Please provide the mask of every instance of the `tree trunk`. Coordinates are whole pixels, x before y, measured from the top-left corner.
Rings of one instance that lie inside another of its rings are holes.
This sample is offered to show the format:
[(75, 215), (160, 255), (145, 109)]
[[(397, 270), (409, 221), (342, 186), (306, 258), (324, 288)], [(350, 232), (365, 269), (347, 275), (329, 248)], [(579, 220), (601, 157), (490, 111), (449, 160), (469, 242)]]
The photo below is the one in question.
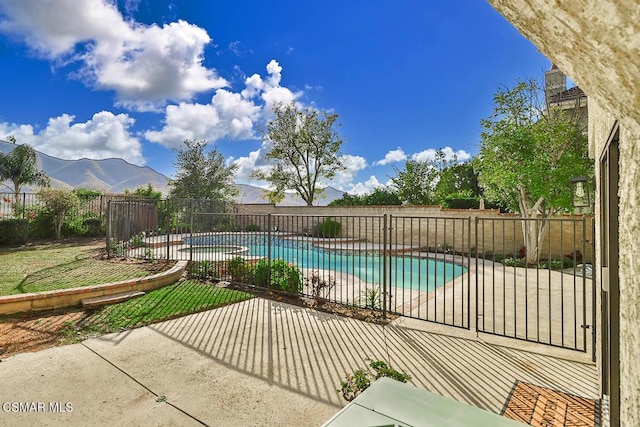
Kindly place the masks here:
[(525, 259), (527, 265), (534, 265), (539, 263), (540, 250), (544, 241), (546, 231), (548, 226), (547, 215), (543, 215), (539, 218), (540, 212), (540, 208), (545, 198), (539, 198), (533, 206), (529, 208), (529, 202), (525, 190), (521, 188), (519, 190), (519, 202), (522, 220), (521, 222), (525, 249), (526, 250)]

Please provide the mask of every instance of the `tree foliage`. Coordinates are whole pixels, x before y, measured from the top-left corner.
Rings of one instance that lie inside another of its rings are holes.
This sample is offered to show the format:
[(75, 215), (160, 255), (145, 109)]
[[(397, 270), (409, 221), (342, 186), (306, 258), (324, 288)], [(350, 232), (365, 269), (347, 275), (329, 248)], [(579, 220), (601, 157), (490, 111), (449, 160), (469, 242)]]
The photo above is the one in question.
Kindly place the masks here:
[(46, 209), (50, 212), (53, 219), (56, 238), (60, 240), (65, 217), (68, 213), (77, 206), (79, 199), (77, 195), (72, 191), (61, 189), (48, 188), (40, 190), (38, 194), (40, 200), (44, 202)]
[(138, 197), (151, 199), (160, 200), (162, 199), (162, 193), (159, 191), (155, 191), (149, 182), (146, 187), (139, 187), (132, 191), (125, 190), (125, 194), (133, 195)]
[(466, 162), (449, 166), (445, 168), (440, 172), (437, 183), (434, 188), (434, 199), (442, 206), (447, 206), (447, 200), (455, 198), (458, 199), (479, 199), (484, 194), (478, 182), (478, 175), (475, 170), (472, 162)]
[(404, 171), (394, 167), (396, 175), (391, 178), (392, 184), (397, 190), (397, 195), (403, 203), (413, 205), (432, 205), (438, 202), (435, 191), (436, 186), (443, 171), (453, 166), (457, 163), (457, 156), (448, 157), (443, 150), (437, 150), (433, 160), (427, 160), (411, 159), (406, 161)]
[(275, 117), (267, 125), (262, 137), (272, 145), (265, 157), (274, 162), (267, 171), (256, 171), (251, 175), (257, 179), (266, 180), (276, 188), (268, 196), (273, 203), (283, 199), (285, 190), (295, 190), (308, 206), (312, 206), (314, 201), (322, 194), (321, 184), (333, 178), (337, 172), (345, 169), (339, 155), (339, 151), (343, 142), (336, 130), (338, 115), (327, 111), (321, 112), (312, 108), (299, 109), (295, 104), (275, 104), (274, 109)]
[(206, 199), (218, 202), (229, 202), (239, 193), (234, 183), (234, 179), (237, 165), (226, 165), (223, 155), (214, 148), (207, 152), (207, 141), (185, 140), (183, 147), (176, 150), (176, 161), (174, 165), (176, 172), (176, 178), (169, 181), (170, 191), (170, 198), (183, 199)]
[[(21, 191), (24, 185), (36, 185), (46, 187), (50, 186), (50, 179), (44, 172), (36, 168), (36, 161), (37, 159), (35, 150), (30, 146), (26, 144), (22, 144), (15, 147), (12, 151), (7, 154), (0, 153), (0, 182), (5, 181), (10, 181), (12, 185), (2, 184), (13, 192), (15, 201), (18, 201), (18, 195)], [(15, 145), (15, 138), (12, 140)]]
[(500, 203), (521, 214), (527, 252), (527, 262), (536, 262), (549, 217), (559, 212), (571, 210), (571, 197), (569, 179), (575, 176), (593, 176), (593, 163), (588, 157), (587, 139), (580, 129), (580, 123), (571, 110), (564, 111), (539, 101), (540, 85), (534, 80), (518, 82), (513, 88), (500, 88), (494, 96), (494, 110), (492, 115), (481, 122), (483, 129), (481, 136), (482, 140), (477, 163), (480, 183), (489, 199)]
[(342, 198), (332, 201), (328, 206), (360, 206), (364, 205), (371, 206), (396, 205), (400, 205), (401, 201), (396, 192), (388, 188), (375, 188), (372, 193), (361, 195), (353, 195), (346, 193), (343, 194)]

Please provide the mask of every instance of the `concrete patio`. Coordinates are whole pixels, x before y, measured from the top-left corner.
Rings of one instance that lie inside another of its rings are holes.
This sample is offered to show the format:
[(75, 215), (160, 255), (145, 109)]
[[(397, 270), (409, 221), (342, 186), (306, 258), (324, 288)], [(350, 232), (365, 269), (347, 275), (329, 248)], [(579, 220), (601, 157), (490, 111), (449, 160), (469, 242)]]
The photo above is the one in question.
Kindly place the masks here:
[[(565, 359), (577, 353), (511, 340), (505, 341), (520, 348), (506, 347), (480, 339), (471, 331), (432, 326), (424, 322), (401, 318), (392, 325), (381, 326), (260, 298), (134, 330), (88, 340), (82, 343), (12, 357), (0, 363), (0, 425), (282, 425), (311, 426), (320, 425), (347, 403), (336, 391), (345, 374), (365, 365), (365, 358), (382, 359), (410, 374), (414, 385), (499, 414), (515, 382), (519, 380), (590, 398), (599, 398), (596, 365)], [(5, 402), (44, 402), (47, 410), (40, 412), (13, 412), (4, 410)], [(51, 413), (49, 402), (71, 403), (72, 412)], [(530, 350), (548, 352), (544, 355)]]

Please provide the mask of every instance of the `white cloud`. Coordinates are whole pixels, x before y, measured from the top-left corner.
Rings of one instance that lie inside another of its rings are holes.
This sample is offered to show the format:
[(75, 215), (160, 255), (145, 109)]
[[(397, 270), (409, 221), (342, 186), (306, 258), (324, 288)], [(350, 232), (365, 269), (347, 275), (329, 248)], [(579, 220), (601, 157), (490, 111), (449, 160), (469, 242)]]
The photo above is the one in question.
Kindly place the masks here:
[(372, 164), (377, 165), (386, 165), (390, 163), (398, 162), (403, 161), (407, 159), (407, 155), (405, 153), (399, 146), (397, 149), (387, 152), (385, 156), (382, 160), (377, 161)]
[(263, 147), (255, 151), (251, 151), (248, 156), (240, 157), (236, 159), (231, 156), (228, 161), (238, 166), (236, 173), (236, 182), (241, 183), (251, 183), (251, 185), (256, 185), (265, 188), (269, 188), (270, 186), (267, 182), (257, 181), (250, 177), (253, 172), (258, 170), (266, 172), (270, 167), (264, 156), (265, 151), (264, 147), (265, 145), (263, 142)]
[(262, 118), (270, 116), (273, 102), (292, 102), (299, 97), (302, 93), (295, 93), (287, 88), (280, 86), (282, 67), (273, 59), (267, 66), (268, 76), (264, 80), (260, 75), (255, 74), (245, 79), (245, 89), (238, 93), (229, 91), (225, 89), (218, 89), (209, 104), (187, 103), (167, 106), (165, 110), (164, 128), (158, 131), (145, 131), (145, 136), (149, 141), (156, 142), (171, 148), (177, 147), (186, 139), (205, 139), (212, 142), (222, 138), (239, 139), (248, 139), (255, 138), (254, 131), (254, 124)]
[[(441, 149), (444, 152), (446, 160), (450, 160), (453, 159), (454, 155), (456, 156), (458, 161), (461, 162), (469, 160), (472, 157), (469, 153), (463, 150), (454, 151), (451, 147), (445, 147)], [(412, 160), (425, 161), (429, 161), (434, 160), (437, 150), (432, 148), (415, 153), (411, 156)]]
[(80, 71), (72, 75), (97, 88), (116, 91), (118, 105), (137, 110), (157, 110), (169, 100), (177, 101), (190, 99), (197, 93), (227, 86), (227, 81), (202, 65), (204, 48), (212, 40), (204, 29), (181, 20), (160, 26), (155, 24), (147, 25), (124, 19), (114, 4), (106, 0), (24, 0), (18, 1), (0, 0), (4, 18), (0, 22), (0, 31), (19, 37), (36, 52), (60, 64), (79, 61), (81, 65)]
[(98, 159), (113, 158), (122, 158), (133, 164), (144, 165), (145, 161), (140, 141), (129, 133), (129, 129), (134, 124), (134, 120), (126, 114), (115, 115), (111, 112), (103, 111), (94, 114), (92, 118), (85, 122), (73, 123), (75, 116), (66, 114), (49, 119), (46, 128), (39, 132), (35, 131), (31, 125), (22, 125), (7, 123), (0, 123), (0, 134), (3, 138), (9, 135), (14, 135), (19, 143), (26, 143), (31, 145), (39, 151), (55, 157), (72, 160), (82, 158)]
[[(228, 159), (239, 166), (236, 175), (236, 181), (242, 183), (250, 183), (265, 188), (270, 188), (270, 184), (262, 181), (256, 181), (250, 178), (251, 173), (257, 170), (268, 171), (272, 163), (264, 157), (269, 148), (269, 142), (263, 142), (262, 147), (258, 150), (250, 152), (248, 156)], [(360, 156), (346, 155), (342, 155), (341, 159), (346, 167), (345, 171), (338, 172), (332, 180), (319, 182), (320, 187), (331, 186), (337, 189), (344, 191), (349, 188), (353, 187), (353, 179), (356, 174), (367, 166), (366, 159)]]
[(365, 158), (360, 156), (348, 155), (344, 154), (339, 158), (345, 167), (345, 170), (338, 172), (331, 181), (322, 182), (322, 185), (328, 185), (343, 191), (353, 186), (353, 179), (357, 173), (367, 167), (367, 162)]
[(372, 193), (375, 188), (382, 188), (386, 186), (379, 182), (376, 176), (372, 175), (368, 180), (363, 183), (361, 182), (356, 183), (351, 189), (347, 191), (349, 194), (356, 195), (363, 195)]

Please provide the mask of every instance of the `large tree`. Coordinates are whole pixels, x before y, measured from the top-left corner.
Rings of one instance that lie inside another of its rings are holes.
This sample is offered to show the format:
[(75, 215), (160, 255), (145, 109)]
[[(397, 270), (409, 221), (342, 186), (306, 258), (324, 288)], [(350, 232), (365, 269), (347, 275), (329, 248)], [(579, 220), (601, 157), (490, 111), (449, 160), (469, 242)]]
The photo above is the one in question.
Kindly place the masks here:
[(170, 191), (170, 197), (176, 199), (205, 199), (217, 202), (229, 202), (239, 193), (234, 183), (235, 173), (237, 165), (226, 165), (223, 155), (214, 148), (207, 151), (207, 141), (185, 140), (184, 146), (176, 150), (176, 161), (173, 165), (176, 169), (176, 178), (169, 181)]
[[(22, 144), (15, 147), (12, 151), (7, 154), (0, 153), (0, 182), (6, 181), (10, 181), (11, 186), (3, 183), (3, 185), (11, 190), (14, 195), (14, 201), (18, 201), (18, 196), (24, 185), (36, 185), (47, 188), (50, 184), (50, 179), (44, 172), (36, 168), (36, 161), (37, 159), (35, 150), (30, 145)], [(15, 143), (15, 139), (11, 139)]]
[(454, 155), (450, 157), (441, 149), (436, 151), (434, 159), (421, 160), (419, 159), (410, 159), (406, 161), (404, 171), (394, 167), (396, 175), (391, 178), (392, 185), (396, 190), (398, 196), (403, 203), (413, 205), (430, 205), (438, 203), (434, 191), (442, 172), (448, 168), (454, 166), (457, 162), (457, 157)]
[(256, 171), (251, 175), (255, 178), (265, 180), (272, 184), (274, 188), (269, 195), (271, 201), (283, 200), (285, 190), (295, 190), (308, 206), (312, 206), (314, 201), (322, 194), (323, 190), (321, 186), (334, 177), (337, 172), (344, 170), (339, 151), (343, 142), (336, 130), (338, 115), (327, 111), (321, 112), (312, 108), (301, 109), (294, 104), (275, 104), (274, 109), (275, 116), (262, 132), (264, 139), (271, 145), (265, 157), (274, 163), (265, 171)]
[(521, 215), (527, 262), (532, 264), (538, 261), (540, 248), (544, 238), (549, 218), (560, 212), (571, 210), (571, 195), (569, 181), (574, 176), (593, 176), (593, 163), (588, 157), (587, 139), (581, 128), (581, 120), (575, 113), (575, 109), (562, 109), (545, 103), (540, 86), (535, 80), (519, 81), (514, 87), (500, 88), (494, 96), (494, 109), (492, 115), (481, 122), (483, 128), (481, 145), (477, 164), (480, 182), (488, 199), (500, 203)]

